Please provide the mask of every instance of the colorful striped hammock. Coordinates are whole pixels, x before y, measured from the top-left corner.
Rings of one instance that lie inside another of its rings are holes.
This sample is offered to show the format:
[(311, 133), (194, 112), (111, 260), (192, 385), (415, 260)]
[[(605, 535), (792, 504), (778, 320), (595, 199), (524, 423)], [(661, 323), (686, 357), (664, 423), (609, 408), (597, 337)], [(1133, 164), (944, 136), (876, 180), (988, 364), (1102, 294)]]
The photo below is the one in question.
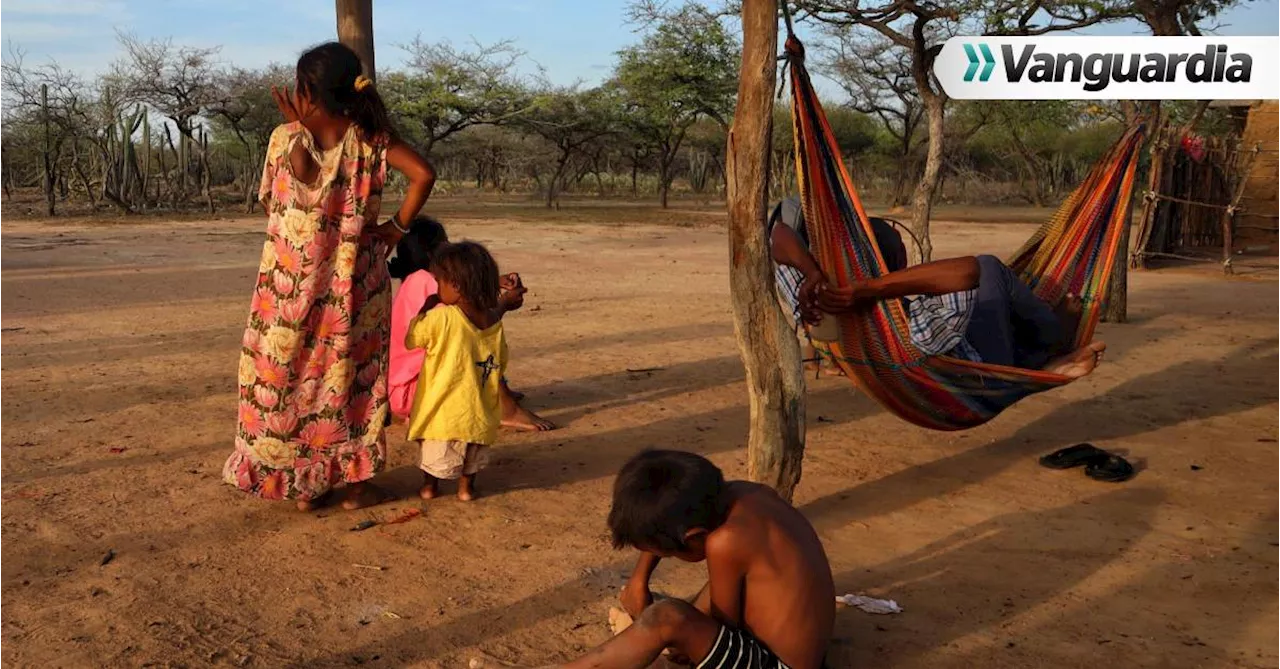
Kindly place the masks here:
[[(901, 300), (887, 300), (874, 307), (823, 319), (838, 324), (838, 336), (831, 337), (826, 354), (864, 391), (896, 415), (919, 426), (939, 430), (959, 430), (981, 425), (1024, 397), (1065, 385), (1071, 378), (1040, 370), (1007, 367), (923, 354), (913, 346)], [(1144, 127), (1130, 128), (1093, 168), (1082, 184), (1067, 198), (1053, 217), (1016, 253), (1009, 264), (1040, 298), (1055, 306), (1069, 291), (1081, 297), (1084, 310), (1074, 342), (1079, 347), (1091, 341), (1107, 292), (1112, 269), (1120, 254), (1121, 231), (1130, 219), (1133, 184)], [(797, 178), (811, 249), (832, 284), (847, 285), (882, 275), (887, 271), (865, 212), (800, 55), (789, 56)]]

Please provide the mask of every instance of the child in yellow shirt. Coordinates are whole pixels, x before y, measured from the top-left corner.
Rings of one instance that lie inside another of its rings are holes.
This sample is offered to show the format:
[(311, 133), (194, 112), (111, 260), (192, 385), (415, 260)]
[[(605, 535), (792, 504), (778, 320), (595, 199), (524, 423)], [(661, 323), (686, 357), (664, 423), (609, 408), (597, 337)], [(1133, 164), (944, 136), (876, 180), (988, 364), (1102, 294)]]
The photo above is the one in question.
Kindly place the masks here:
[(487, 449), (495, 443), (501, 419), (500, 384), (507, 367), (508, 351), (498, 306), (500, 288), (497, 263), (483, 246), (470, 241), (442, 247), (430, 268), (439, 285), (440, 306), (424, 311), (410, 323), (405, 341), (406, 348), (426, 350), (408, 426), (408, 437), (421, 443), (421, 467), (428, 478), (419, 495), (425, 500), (437, 496), (439, 479), (459, 479), (458, 498), (468, 502), (476, 497), (475, 475), (489, 463)]

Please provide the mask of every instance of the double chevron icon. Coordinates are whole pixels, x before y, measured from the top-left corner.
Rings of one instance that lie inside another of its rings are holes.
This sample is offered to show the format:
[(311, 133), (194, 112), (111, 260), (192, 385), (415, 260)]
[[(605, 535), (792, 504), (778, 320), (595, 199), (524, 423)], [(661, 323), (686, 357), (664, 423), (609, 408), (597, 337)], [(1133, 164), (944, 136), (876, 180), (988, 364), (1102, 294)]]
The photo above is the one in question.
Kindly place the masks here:
[(981, 53), (981, 61), (972, 44), (964, 43), (963, 48), (970, 63), (962, 79), (966, 82), (971, 82), (978, 71), (979, 65), (983, 64), (981, 74), (977, 76), (980, 82), (987, 82), (996, 64), (995, 58), (986, 43), (978, 43), (978, 49)]

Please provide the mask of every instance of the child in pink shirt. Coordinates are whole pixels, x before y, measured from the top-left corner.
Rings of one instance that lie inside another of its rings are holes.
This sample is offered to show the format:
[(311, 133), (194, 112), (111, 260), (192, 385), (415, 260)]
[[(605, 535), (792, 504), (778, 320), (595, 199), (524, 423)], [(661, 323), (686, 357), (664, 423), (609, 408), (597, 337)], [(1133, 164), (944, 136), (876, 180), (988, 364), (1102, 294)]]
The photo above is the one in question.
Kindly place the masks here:
[[(405, 341), (410, 321), (426, 308), (432, 308), (439, 303), (437, 281), (429, 271), (434, 253), (449, 240), (442, 224), (427, 216), (419, 216), (410, 227), (410, 232), (401, 239), (389, 264), (391, 277), (402, 282), (393, 300), (388, 382), (391, 414), (403, 420), (409, 418), (426, 350), (406, 348)], [(555, 429), (555, 425), (520, 406), (504, 379), (501, 384), (502, 426), (525, 431), (543, 431)], [(521, 307), (526, 290), (515, 273), (501, 277), (503, 291), (498, 308), (504, 313)]]

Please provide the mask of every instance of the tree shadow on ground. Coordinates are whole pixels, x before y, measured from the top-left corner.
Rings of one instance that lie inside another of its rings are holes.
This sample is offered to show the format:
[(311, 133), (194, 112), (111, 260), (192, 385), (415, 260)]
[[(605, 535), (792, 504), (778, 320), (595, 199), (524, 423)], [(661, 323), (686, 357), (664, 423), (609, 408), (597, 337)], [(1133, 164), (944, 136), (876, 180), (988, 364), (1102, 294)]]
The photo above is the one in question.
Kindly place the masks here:
[[(998, 441), (904, 470), (810, 502), (801, 508), (820, 530), (839, 528), (860, 519), (878, 516), (987, 480), (1027, 457), (1052, 449), (1051, 445), (1065, 445), (1085, 441), (1103, 443), (1190, 421), (1243, 411), (1277, 402), (1276, 387), (1242, 383), (1205, 393), (1210, 380), (1278, 364), (1275, 338), (1237, 347), (1221, 360), (1192, 360), (1124, 382), (1101, 395), (1062, 406)], [(1169, 396), (1188, 399), (1177, 404), (1166, 401)], [(1151, 397), (1162, 398), (1159, 402), (1144, 402)]]
[[(872, 593), (898, 601), (908, 613), (900, 616), (871, 616), (854, 609), (843, 609), (837, 617), (836, 642), (828, 657), (831, 666), (935, 666), (928, 654), (974, 633), (986, 633), (1060, 596), (1120, 557), (1150, 532), (1156, 509), (1164, 499), (1164, 493), (1147, 487), (1113, 491), (1058, 508), (1007, 514), (982, 522), (885, 564), (838, 574), (836, 581), (838, 592)], [(1030, 666), (1054, 666), (1032, 659)]]

